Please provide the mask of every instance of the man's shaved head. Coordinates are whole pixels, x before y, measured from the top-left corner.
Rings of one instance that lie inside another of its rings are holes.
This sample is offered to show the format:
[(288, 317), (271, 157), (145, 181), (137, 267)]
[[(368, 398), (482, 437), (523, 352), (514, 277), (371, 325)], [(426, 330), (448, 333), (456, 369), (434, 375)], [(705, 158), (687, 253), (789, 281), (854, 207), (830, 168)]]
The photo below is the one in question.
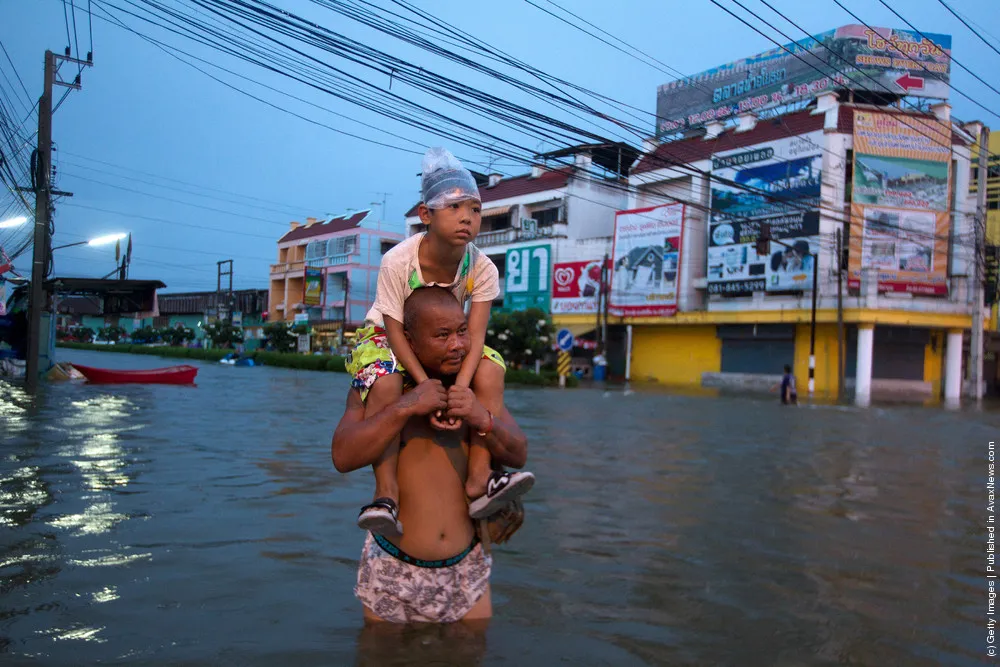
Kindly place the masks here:
[(404, 333), (414, 353), (428, 375), (432, 377), (452, 376), (458, 373), (469, 348), (470, 341), (465, 313), (455, 296), (447, 289), (437, 286), (417, 288), (405, 301), (403, 316)]
[(430, 315), (440, 307), (461, 309), (456, 297), (448, 290), (439, 286), (425, 286), (414, 290), (404, 303), (403, 318), (404, 331), (414, 334), (420, 326), (423, 316)]

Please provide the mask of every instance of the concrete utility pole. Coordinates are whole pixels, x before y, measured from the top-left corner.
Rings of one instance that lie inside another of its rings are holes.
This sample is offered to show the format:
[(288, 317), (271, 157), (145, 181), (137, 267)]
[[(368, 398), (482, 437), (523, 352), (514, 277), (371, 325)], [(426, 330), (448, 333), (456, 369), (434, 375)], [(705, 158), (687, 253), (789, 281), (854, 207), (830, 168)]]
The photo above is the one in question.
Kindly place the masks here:
[(55, 54), (46, 50), (44, 66), (44, 86), (38, 107), (38, 140), (33, 182), (36, 200), (31, 285), (29, 308), (29, 319), (26, 370), (26, 380), (29, 391), (33, 391), (37, 386), (40, 374), (41, 316), (45, 305), (44, 282), (47, 276), (50, 239), (50, 197), (49, 188), (52, 131), (52, 91), (55, 74)]
[(51, 189), (51, 159), (52, 143), (53, 87), (57, 85), (79, 90), (81, 86), (79, 72), (72, 82), (61, 81), (58, 76), (58, 63), (66, 62), (84, 66), (92, 66), (92, 54), (88, 54), (88, 60), (84, 61), (70, 57), (68, 46), (65, 55), (57, 55), (50, 51), (45, 51), (43, 86), (43, 91), (38, 103), (38, 137), (32, 187), (36, 199), (27, 347), (26, 372), (27, 389), (32, 392), (36, 389), (40, 378), (40, 362), (42, 339), (42, 313), (47, 307), (44, 283), (48, 275), (51, 237), (52, 196), (71, 196), (71, 193), (56, 191)]
[(984, 304), (984, 281), (983, 268), (985, 256), (986, 197), (987, 188), (989, 128), (982, 126), (979, 138), (979, 160), (977, 190), (977, 206), (975, 228), (975, 262), (972, 328), (970, 340), (969, 367), (972, 384), (972, 395), (978, 403), (982, 401), (983, 368), (984, 360), (984, 338), (983, 334), (984, 324), (983, 308)]

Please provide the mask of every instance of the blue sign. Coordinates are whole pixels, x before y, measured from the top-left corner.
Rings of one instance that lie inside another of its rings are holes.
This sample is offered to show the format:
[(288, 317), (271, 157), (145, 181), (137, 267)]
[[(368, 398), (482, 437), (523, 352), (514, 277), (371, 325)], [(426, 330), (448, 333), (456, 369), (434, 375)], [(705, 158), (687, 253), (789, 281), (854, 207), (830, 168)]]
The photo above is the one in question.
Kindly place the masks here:
[(569, 329), (561, 329), (557, 334), (557, 344), (560, 350), (568, 352), (572, 350), (574, 341), (574, 335)]

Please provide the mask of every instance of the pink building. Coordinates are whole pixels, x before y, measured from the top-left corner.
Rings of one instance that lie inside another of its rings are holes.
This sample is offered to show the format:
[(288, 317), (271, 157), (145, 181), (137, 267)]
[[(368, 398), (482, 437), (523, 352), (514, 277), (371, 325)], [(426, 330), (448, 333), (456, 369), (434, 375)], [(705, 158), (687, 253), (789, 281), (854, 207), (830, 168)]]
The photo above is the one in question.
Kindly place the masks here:
[(346, 334), (362, 323), (375, 297), (379, 264), (384, 253), (403, 239), (402, 234), (378, 230), (369, 210), (324, 220), (309, 217), (306, 224), (291, 222), (289, 231), (278, 240), (278, 263), (271, 265), (268, 321), (292, 321), (304, 315), (315, 330), (332, 332), (342, 327)]

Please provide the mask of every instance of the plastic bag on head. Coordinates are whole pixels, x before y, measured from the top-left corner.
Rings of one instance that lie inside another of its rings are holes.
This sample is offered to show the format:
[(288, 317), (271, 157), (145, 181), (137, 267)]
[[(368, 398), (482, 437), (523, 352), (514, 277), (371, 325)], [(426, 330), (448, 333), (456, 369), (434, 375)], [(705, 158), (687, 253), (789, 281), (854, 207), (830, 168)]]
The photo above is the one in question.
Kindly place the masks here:
[(433, 209), (440, 209), (457, 202), (471, 199), (481, 201), (478, 187), (472, 174), (445, 148), (435, 147), (428, 150), (423, 159), (422, 168), (422, 199), (425, 205)]

